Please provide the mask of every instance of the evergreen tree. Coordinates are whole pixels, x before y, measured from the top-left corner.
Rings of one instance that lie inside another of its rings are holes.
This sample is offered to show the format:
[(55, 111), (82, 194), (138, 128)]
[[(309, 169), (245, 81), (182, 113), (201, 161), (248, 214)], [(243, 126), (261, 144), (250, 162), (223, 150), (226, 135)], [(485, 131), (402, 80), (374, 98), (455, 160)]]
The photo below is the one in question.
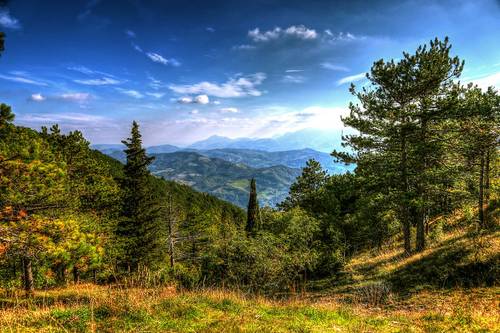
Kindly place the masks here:
[(442, 161), (441, 156), (443, 150), (438, 146), (440, 139), (436, 130), (440, 123), (451, 117), (458, 90), (455, 81), (460, 75), (464, 64), (456, 57), (449, 57), (451, 46), (446, 38), (443, 42), (436, 39), (430, 42), (430, 47), (420, 46), (413, 55), (405, 53), (399, 62), (379, 60), (371, 67), (371, 74), (367, 76), (372, 84), (372, 89), (364, 88), (358, 92), (352, 84), (351, 91), (359, 100), (361, 105), (350, 103), (351, 114), (343, 120), (344, 124), (359, 131), (359, 134), (344, 136), (345, 144), (353, 150), (354, 154), (343, 152), (333, 152), (334, 156), (345, 162), (357, 162), (357, 171), (364, 177), (378, 178), (379, 187), (394, 204), (398, 218), (403, 228), (405, 253), (409, 255), (411, 251), (410, 237), (412, 223), (417, 222), (417, 250), (424, 249), (424, 228), (429, 202), (429, 176)]
[(257, 197), (256, 182), (253, 177), (250, 182), (250, 190), (248, 206), (247, 213), (247, 222), (245, 230), (246, 230), (248, 234), (253, 235), (255, 234), (258, 227), (259, 209)]
[(154, 157), (148, 157), (145, 150), (142, 146), (142, 139), (139, 129), (139, 125), (134, 121), (132, 125), (131, 136), (121, 142), (127, 147), (124, 151), (127, 157), (124, 169), (123, 189), (124, 195), (122, 212), (123, 218), (118, 225), (117, 229), (117, 233), (122, 242), (122, 263), (127, 267), (128, 271), (132, 271), (137, 270), (139, 266), (150, 266), (158, 259), (160, 247), (158, 243), (157, 233), (159, 229), (159, 207), (154, 197), (148, 166), (152, 161)]
[(287, 198), (283, 202), (279, 204), (279, 207), (286, 210), (295, 207), (300, 207), (309, 212), (319, 211), (317, 206), (322, 204), (318, 199), (321, 190), (322, 190), (328, 179), (328, 175), (322, 168), (320, 163), (313, 159), (307, 161), (305, 168), (304, 166), (302, 173), (290, 187), (289, 194)]

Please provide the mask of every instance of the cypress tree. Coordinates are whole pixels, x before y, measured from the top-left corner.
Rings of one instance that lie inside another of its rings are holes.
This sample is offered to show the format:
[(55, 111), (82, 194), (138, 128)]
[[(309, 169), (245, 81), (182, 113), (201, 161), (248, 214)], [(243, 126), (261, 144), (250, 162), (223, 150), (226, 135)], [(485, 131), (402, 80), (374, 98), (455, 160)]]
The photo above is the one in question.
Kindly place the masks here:
[(255, 234), (257, 225), (258, 215), (259, 210), (257, 198), (256, 182), (253, 177), (250, 182), (250, 191), (248, 207), (247, 212), (247, 222), (245, 230), (250, 234)]
[(148, 170), (148, 165), (153, 161), (154, 157), (148, 157), (145, 150), (142, 146), (142, 140), (138, 124), (134, 121), (132, 125), (131, 137), (121, 142), (127, 147), (124, 151), (127, 157), (124, 169), (123, 190), (124, 196), (123, 200), (122, 213), (123, 217), (118, 225), (117, 234), (121, 237), (122, 243), (122, 259), (129, 272), (137, 269), (140, 265), (145, 266), (149, 266), (154, 262), (154, 258), (158, 256), (158, 239), (157, 235), (159, 219), (159, 207), (154, 198), (154, 191), (150, 179), (150, 174)]

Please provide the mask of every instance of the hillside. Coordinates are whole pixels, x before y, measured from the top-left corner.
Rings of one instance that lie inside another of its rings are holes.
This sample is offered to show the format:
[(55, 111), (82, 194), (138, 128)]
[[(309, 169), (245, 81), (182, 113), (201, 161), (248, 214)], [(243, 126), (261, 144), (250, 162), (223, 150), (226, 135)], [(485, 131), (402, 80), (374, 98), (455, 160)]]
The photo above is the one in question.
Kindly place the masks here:
[(155, 175), (191, 186), (197, 190), (212, 194), (222, 199), (233, 203), (241, 207), (246, 207), (248, 200), (248, 193), (249, 179), (256, 178), (259, 194), (259, 200), (262, 205), (274, 205), (282, 201), (286, 196), (290, 185), (300, 173), (300, 169), (294, 169), (279, 165), (261, 168), (253, 168), (243, 164), (236, 164), (217, 158), (211, 158), (192, 152), (177, 152), (169, 154), (154, 154), (155, 158), (150, 167), (151, 172)]
[[(310, 282), (307, 292), (289, 297), (273, 299), (221, 289), (202, 288), (195, 291), (178, 290), (172, 286), (157, 286), (153, 288), (130, 288), (114, 286), (99, 286), (88, 284), (37, 292), (32, 300), (1, 296), (2, 311), (0, 326), (9, 331), (77, 331), (220, 332), (454, 332), (497, 332), (500, 319), (498, 311), (500, 289), (489, 285), (488, 280), (466, 286), (453, 279), (447, 281), (443, 277), (457, 277), (466, 272), (463, 268), (475, 266), (474, 272), (486, 262), (491, 269), (498, 269), (500, 248), (500, 229), (478, 234), (469, 228), (460, 211), (455, 216), (437, 222), (431, 230), (434, 236), (427, 251), (409, 258), (400, 257), (401, 251), (391, 245), (385, 245), (377, 251), (367, 251), (355, 256), (345, 269), (343, 278)], [(394, 281), (408, 281), (404, 290), (395, 286)], [(493, 215), (499, 218), (498, 209)], [(499, 278), (497, 272), (490, 276)]]

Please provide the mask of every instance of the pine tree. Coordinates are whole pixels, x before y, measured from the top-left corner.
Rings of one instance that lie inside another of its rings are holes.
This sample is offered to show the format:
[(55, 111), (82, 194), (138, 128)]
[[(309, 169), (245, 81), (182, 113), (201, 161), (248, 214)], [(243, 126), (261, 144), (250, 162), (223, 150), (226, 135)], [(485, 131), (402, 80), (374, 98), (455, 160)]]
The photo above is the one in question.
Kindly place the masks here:
[(344, 137), (345, 145), (350, 147), (355, 153), (333, 152), (334, 156), (343, 161), (357, 163), (357, 173), (366, 178), (376, 178), (380, 189), (394, 204), (398, 219), (402, 223), (404, 239), (404, 250), (408, 256), (411, 252), (411, 222), (417, 222), (417, 250), (421, 250), (425, 247), (424, 234), (424, 225), (429, 204), (429, 176), (442, 161), (440, 154), (444, 151), (436, 144), (441, 141), (436, 135), (435, 127), (451, 116), (458, 90), (456, 80), (460, 75), (464, 65), (458, 58), (449, 56), (451, 46), (446, 38), (443, 43), (437, 39), (430, 42), (430, 47), (420, 46), (412, 56), (406, 52), (400, 61), (385, 62), (381, 60), (375, 62), (368, 77), (372, 84), (372, 89), (364, 88), (358, 92), (352, 84), (351, 91), (359, 100), (361, 105), (350, 103), (351, 115), (343, 119), (344, 124), (359, 131), (360, 135), (351, 135)]
[(247, 213), (247, 223), (245, 229), (249, 235), (254, 235), (257, 230), (258, 226), (259, 208), (257, 198), (256, 182), (253, 177), (250, 182), (250, 190), (248, 206)]
[(148, 157), (145, 150), (142, 146), (142, 140), (138, 124), (134, 121), (132, 125), (131, 137), (121, 142), (127, 147), (124, 151), (127, 157), (124, 171), (123, 190), (124, 194), (122, 212), (123, 218), (118, 225), (117, 232), (122, 241), (123, 253), (121, 258), (128, 271), (132, 271), (137, 270), (139, 266), (149, 266), (155, 262), (159, 254), (159, 249), (157, 233), (159, 225), (159, 207), (156, 201), (153, 197), (154, 193), (150, 179), (150, 174), (148, 170), (148, 165), (153, 161), (154, 157)]
[(300, 207), (310, 212), (317, 211), (318, 205), (323, 203), (318, 201), (319, 193), (328, 180), (328, 176), (325, 170), (323, 170), (320, 163), (313, 159), (307, 161), (305, 168), (304, 166), (302, 173), (290, 187), (289, 194), (287, 198), (283, 202), (279, 204), (279, 207), (286, 210), (295, 207)]

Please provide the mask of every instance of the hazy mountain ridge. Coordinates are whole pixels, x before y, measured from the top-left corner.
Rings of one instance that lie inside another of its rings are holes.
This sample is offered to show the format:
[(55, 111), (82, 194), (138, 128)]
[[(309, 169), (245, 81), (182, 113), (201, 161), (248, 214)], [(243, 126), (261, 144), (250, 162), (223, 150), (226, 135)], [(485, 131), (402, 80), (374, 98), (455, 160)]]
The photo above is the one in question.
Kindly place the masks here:
[(286, 133), (282, 135), (271, 138), (237, 138), (233, 139), (215, 135), (203, 140), (191, 144), (187, 148), (202, 150), (223, 149), (227, 148), (260, 150), (273, 152), (280, 151), (298, 150), (307, 148), (326, 153), (329, 153), (335, 149), (341, 149), (340, 141), (341, 143), (342, 130), (331, 130), (306, 129), (298, 131)]

